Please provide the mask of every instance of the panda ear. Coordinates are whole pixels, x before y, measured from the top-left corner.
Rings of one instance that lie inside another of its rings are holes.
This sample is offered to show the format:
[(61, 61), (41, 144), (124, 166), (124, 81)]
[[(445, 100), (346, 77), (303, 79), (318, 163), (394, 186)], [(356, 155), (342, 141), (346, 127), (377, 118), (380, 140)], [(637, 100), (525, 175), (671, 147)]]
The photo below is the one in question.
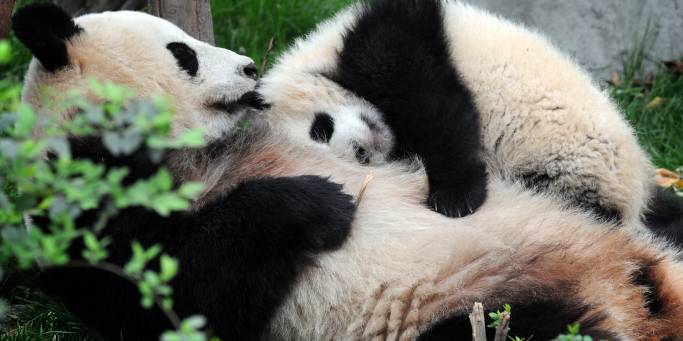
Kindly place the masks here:
[(24, 6), (15, 13), (12, 19), (12, 27), (18, 39), (26, 46), (48, 71), (55, 71), (69, 65), (69, 58), (66, 45), (67, 41), (81, 32), (83, 29), (76, 25), (71, 16), (57, 6), (49, 3), (42, 3)]

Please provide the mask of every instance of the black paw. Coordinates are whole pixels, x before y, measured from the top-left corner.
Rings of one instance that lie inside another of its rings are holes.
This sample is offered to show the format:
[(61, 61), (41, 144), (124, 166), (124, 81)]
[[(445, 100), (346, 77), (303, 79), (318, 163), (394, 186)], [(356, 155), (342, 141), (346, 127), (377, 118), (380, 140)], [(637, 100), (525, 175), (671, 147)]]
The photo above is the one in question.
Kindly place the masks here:
[(315, 251), (335, 249), (341, 246), (350, 233), (356, 208), (352, 196), (342, 192), (342, 186), (332, 182), (325, 178), (314, 176), (299, 176), (291, 179), (299, 183), (298, 189), (306, 196), (308, 200), (300, 200), (298, 213), (301, 220), (300, 231), (308, 242), (309, 247)]
[(439, 187), (431, 188), (429, 196), (426, 204), (433, 210), (448, 217), (464, 217), (476, 211), (484, 202), (487, 196), (486, 181), (476, 181), (471, 183), (466, 186), (452, 187)]

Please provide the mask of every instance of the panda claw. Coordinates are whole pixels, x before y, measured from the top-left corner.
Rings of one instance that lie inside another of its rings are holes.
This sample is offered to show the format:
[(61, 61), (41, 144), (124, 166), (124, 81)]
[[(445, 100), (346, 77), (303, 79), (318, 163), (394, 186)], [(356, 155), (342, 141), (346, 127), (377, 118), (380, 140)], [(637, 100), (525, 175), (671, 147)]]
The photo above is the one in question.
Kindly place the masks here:
[(475, 212), (484, 202), (486, 198), (486, 190), (469, 189), (457, 188), (440, 188), (432, 190), (427, 201), (427, 206), (433, 210), (448, 217), (454, 218), (467, 216)]

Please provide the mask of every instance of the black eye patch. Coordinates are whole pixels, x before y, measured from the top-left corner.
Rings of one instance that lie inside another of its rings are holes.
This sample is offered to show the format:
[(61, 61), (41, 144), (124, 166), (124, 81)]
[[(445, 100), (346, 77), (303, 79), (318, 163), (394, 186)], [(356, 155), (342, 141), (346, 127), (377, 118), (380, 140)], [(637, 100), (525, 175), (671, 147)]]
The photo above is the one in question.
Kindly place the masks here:
[(310, 130), (309, 134), (311, 138), (315, 141), (322, 143), (328, 143), (334, 132), (334, 120), (329, 114), (325, 113), (316, 113), (315, 118)]
[(172, 42), (167, 45), (167, 49), (171, 52), (176, 59), (179, 67), (186, 71), (189, 75), (193, 77), (197, 74), (199, 65), (198, 64), (198, 60), (196, 54), (194, 50), (184, 43), (178, 42)]

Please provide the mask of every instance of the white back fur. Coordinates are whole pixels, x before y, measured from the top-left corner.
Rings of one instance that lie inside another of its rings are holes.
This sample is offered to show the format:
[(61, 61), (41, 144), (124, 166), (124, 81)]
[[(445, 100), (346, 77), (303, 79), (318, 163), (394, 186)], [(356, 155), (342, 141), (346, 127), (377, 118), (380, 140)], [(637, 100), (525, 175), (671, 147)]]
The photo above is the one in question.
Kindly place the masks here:
[[(600, 194), (592, 199), (606, 206), (615, 206), (622, 213), (624, 225), (642, 233), (644, 229), (639, 221), (653, 186), (652, 167), (646, 155), (639, 146), (632, 130), (606, 94), (601, 92), (585, 72), (538, 33), (462, 3), (450, 1), (445, 4), (445, 25), (450, 42), (453, 60), (462, 78), (475, 97), (475, 102), (481, 117), (482, 137), (488, 169), (492, 175), (506, 180), (530, 172), (545, 174), (556, 179), (555, 195), (562, 198), (567, 191), (579, 192), (586, 189), (586, 195)], [(297, 41), (262, 80), (260, 90), (273, 105), (270, 115), (274, 124), (306, 143), (313, 112), (318, 108), (346, 100), (345, 93), (320, 80), (319, 74), (331, 73), (336, 68), (338, 53), (343, 47), (343, 35), (353, 23), (360, 8), (352, 6), (336, 17), (320, 25), (313, 33)], [(342, 155), (349, 153), (343, 144), (336, 144), (331, 150)], [(359, 120), (356, 114), (345, 121)], [(358, 136), (366, 133), (362, 130), (356, 130)]]

